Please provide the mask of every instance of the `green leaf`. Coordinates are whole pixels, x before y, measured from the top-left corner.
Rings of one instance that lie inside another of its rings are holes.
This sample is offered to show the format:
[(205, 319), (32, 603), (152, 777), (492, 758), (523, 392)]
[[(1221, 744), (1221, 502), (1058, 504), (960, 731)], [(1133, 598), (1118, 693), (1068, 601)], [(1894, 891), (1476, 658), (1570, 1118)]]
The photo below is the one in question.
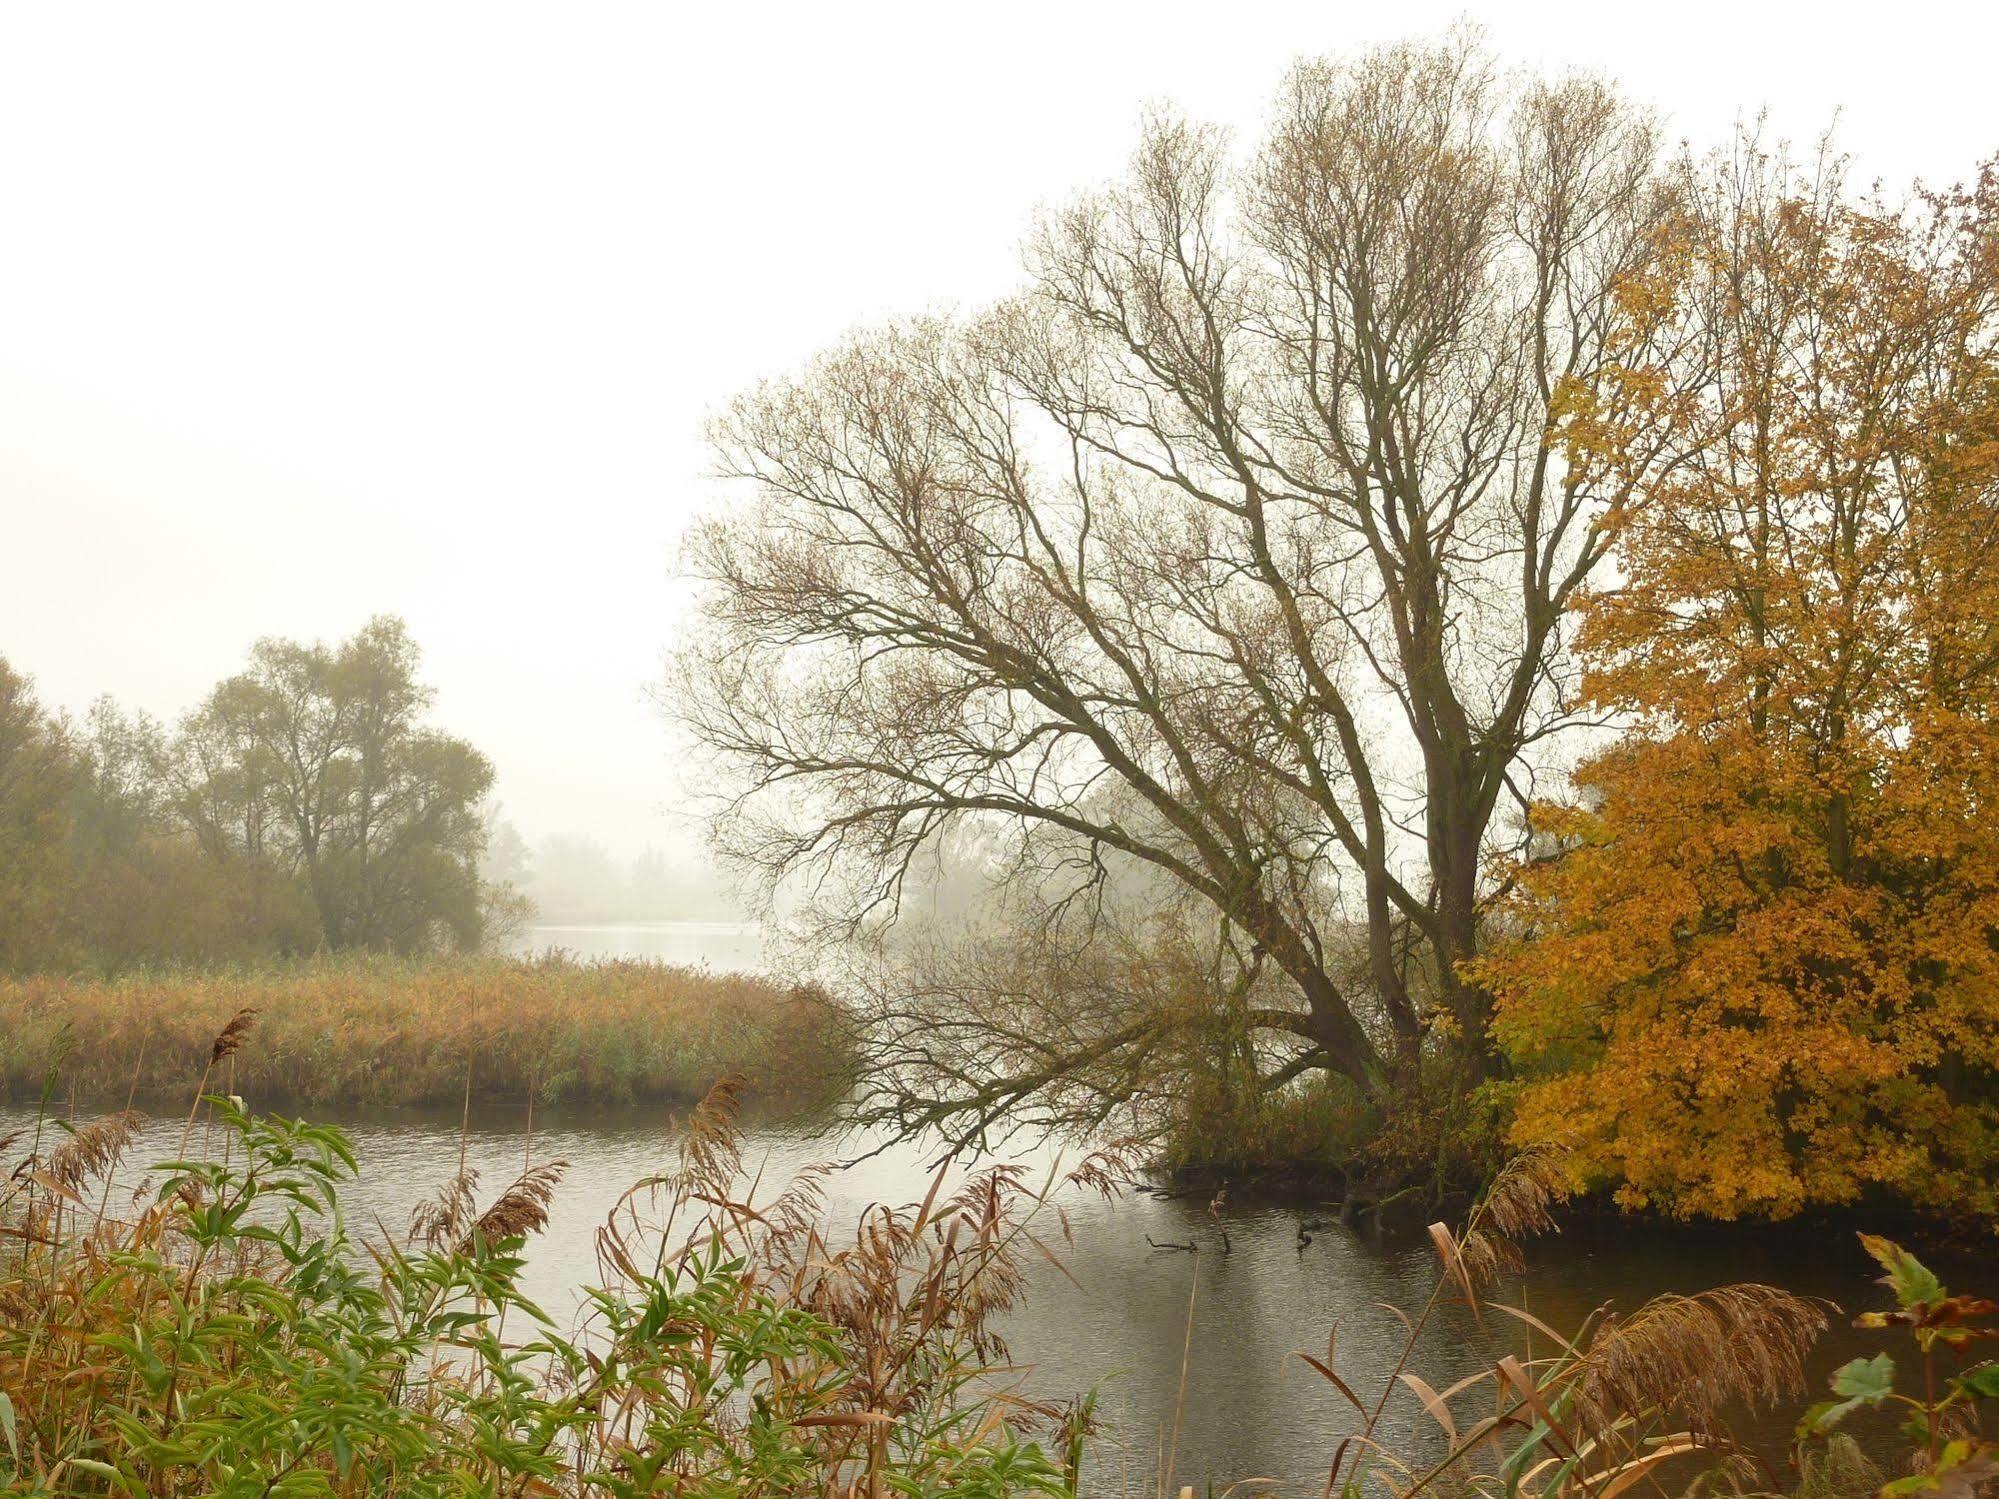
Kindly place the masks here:
[(120, 1489), (129, 1494), (137, 1493), (130, 1479), (116, 1467), (101, 1461), (79, 1457), (70, 1457), (65, 1460), (68, 1467), (90, 1473), (111, 1483), (116, 1483)]
[(1800, 1440), (1813, 1435), (1821, 1434), (1830, 1429), (1844, 1412), (1840, 1410), (1840, 1403), (1828, 1400), (1815, 1403), (1806, 1410), (1798, 1424), (1797, 1435)]
[(1892, 1290), (1900, 1306), (1909, 1308), (1931, 1304), (1945, 1299), (1945, 1289), (1932, 1272), (1901, 1246), (1881, 1236), (1861, 1234), (1860, 1239), (1864, 1249), (1888, 1272), (1881, 1281)]
[(1825, 1434), (1856, 1409), (1878, 1405), (1893, 1395), (1895, 1368), (1892, 1357), (1884, 1353), (1871, 1358), (1856, 1359), (1841, 1367), (1832, 1377), (1832, 1391), (1845, 1399), (1821, 1402), (1811, 1407), (1800, 1421), (1798, 1435), (1802, 1437)]
[(1857, 1358), (1842, 1366), (1832, 1377), (1832, 1388), (1835, 1394), (1872, 1404), (1878, 1403), (1893, 1393), (1896, 1366), (1890, 1355), (1883, 1353), (1870, 1358)]
[(1988, 1362), (1958, 1377), (1956, 1381), (1959, 1387), (1978, 1397), (1999, 1398), (1999, 1362)]
[(1932, 1474), (1918, 1474), (1894, 1480), (1884, 1485), (1880, 1492), (1884, 1496), (1902, 1496), (1935, 1491), (1940, 1487), (1939, 1480)]

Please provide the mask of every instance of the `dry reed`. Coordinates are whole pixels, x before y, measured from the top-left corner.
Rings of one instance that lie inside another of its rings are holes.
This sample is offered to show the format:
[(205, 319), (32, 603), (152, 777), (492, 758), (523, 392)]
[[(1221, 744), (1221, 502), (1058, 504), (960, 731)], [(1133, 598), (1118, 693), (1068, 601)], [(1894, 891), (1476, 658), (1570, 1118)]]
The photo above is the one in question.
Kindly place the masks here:
[(147, 1115), (135, 1109), (126, 1109), (97, 1119), (76, 1129), (51, 1152), (45, 1169), (49, 1178), (72, 1193), (79, 1191), (87, 1182), (108, 1172), (123, 1155), (132, 1138), (147, 1121)]
[(556, 1160), (528, 1167), (474, 1223), (470, 1234), (461, 1244), (461, 1251), (469, 1250), (475, 1237), (489, 1243), (538, 1233), (546, 1226), (555, 1190), (568, 1166), (566, 1161)]
[(1674, 1414), (1702, 1437), (1720, 1433), (1724, 1413), (1731, 1407), (1752, 1407), (1803, 1394), (1806, 1389), (1805, 1359), (1826, 1324), (1825, 1310), (1817, 1303), (1768, 1285), (1748, 1283), (1726, 1286), (1693, 1295), (1661, 1295), (1627, 1318), (1607, 1314), (1598, 1321), (1571, 1385), (1578, 1421), (1588, 1431), (1605, 1430), (1621, 1413), (1653, 1407)]
[[(851, 1055), (839, 1012), (811, 986), (650, 963), (549, 960), (340, 958), (220, 972), (144, 974), (106, 980), (52, 976), (0, 978), (0, 1099), (25, 1102), (38, 1095), (55, 1055), (73, 1038), (59, 1071), (64, 1089), (83, 1105), (180, 1096), (204, 1068), (234, 1067), (232, 1089), (256, 1106), (439, 1105), (462, 1098), (470, 1058), (474, 1091), (513, 1100), (532, 1095), (536, 1103), (694, 1101), (718, 1075), (737, 1074), (746, 1089), (765, 1101), (815, 1103), (840, 1087)], [(243, 1046), (254, 1016), (258, 1044)]]

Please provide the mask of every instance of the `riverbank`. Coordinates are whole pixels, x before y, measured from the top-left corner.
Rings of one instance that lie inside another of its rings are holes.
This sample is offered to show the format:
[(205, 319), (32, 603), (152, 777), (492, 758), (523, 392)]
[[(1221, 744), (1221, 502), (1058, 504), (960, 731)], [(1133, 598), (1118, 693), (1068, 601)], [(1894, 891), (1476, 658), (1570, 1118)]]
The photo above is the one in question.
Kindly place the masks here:
[[(849, 1481), (868, 1453), (891, 1464), (883, 1483), (925, 1493), (1155, 1494), (1263, 1475), (1262, 1488), (1316, 1495), (1343, 1451), (1369, 1493), (1444, 1455), (1439, 1424), (1406, 1370), (1453, 1399), (1461, 1433), (1493, 1409), (1496, 1361), (1512, 1354), (1550, 1405), (1604, 1368), (1638, 1398), (1603, 1412), (1634, 1444), (1680, 1427), (1689, 1414), (1650, 1409), (1653, 1389), (1723, 1400), (1728, 1437), (1661, 1476), (1670, 1495), (1740, 1444), (1767, 1464), (1758, 1493), (1869, 1494), (1906, 1463), (1907, 1443), (1880, 1421), (1856, 1433), (1881, 1471), (1835, 1491), (1809, 1485), (1788, 1464), (1800, 1412), (1842, 1364), (1893, 1347), (1894, 1331), (1854, 1329), (1850, 1312), (1883, 1304), (1876, 1263), (1851, 1239), (1809, 1257), (1717, 1242), (1704, 1254), (1642, 1234), (1537, 1236), (1518, 1203), (1443, 1246), (1425, 1234), (1376, 1242), (1266, 1208), (1100, 1195), (1068, 1155), (965, 1166), (940, 1181), (924, 1153), (900, 1149), (824, 1177), (810, 1171), (829, 1143), (764, 1124), (664, 1132), (657, 1114), (612, 1127), (481, 1128), (467, 1135), (445, 1109), (433, 1130), (363, 1125), (349, 1133), (263, 1121), (104, 1120), (25, 1133), (0, 1154), (0, 1175), (31, 1149), (41, 1163), (0, 1206), (0, 1223), (27, 1229), (0, 1258), (0, 1386), (19, 1414), (24, 1456), (71, 1455), (119, 1470), (135, 1493), (208, 1493), (217, 1469), (340, 1468), (339, 1493), (401, 1492), (440, 1470), (495, 1492), (490, 1463), (546, 1454), (549, 1430), (570, 1429), (593, 1451), (664, 1463), (688, 1487), (723, 1493), (741, 1462), (784, 1452), (792, 1474)], [(533, 1304), (568, 1329), (584, 1287), (609, 1287), (587, 1334), (607, 1379), (657, 1382), (627, 1404), (574, 1402), (560, 1360), (495, 1370), (483, 1362), (503, 1306), (525, 1327)], [(338, 1255), (307, 1247), (345, 1222), (358, 1238), (407, 1244), (357, 1278), (255, 1280), (274, 1260), (207, 1204), (242, 1198), (252, 1172), (264, 1199), (291, 1205), (287, 1182), (307, 1187), (284, 1254)], [(1485, 1246), (1504, 1225), (1525, 1233), (1526, 1272), (1480, 1284), (1483, 1315), (1462, 1304), (1456, 1244)], [(668, 1235), (674, 1274), (629, 1285), (621, 1266), (655, 1266), (665, 1206), (628, 1211), (633, 1180), (659, 1182), (685, 1217)], [(442, 1361), (468, 1361), (464, 1402), (404, 1401), (395, 1373)], [(131, 1340), (180, 1368), (185, 1400), (161, 1399), (128, 1364), (101, 1358), (108, 1340)], [(771, 1418), (751, 1433), (687, 1394), (732, 1388), (747, 1373)], [(543, 1493), (636, 1493), (624, 1469), (542, 1470)], [(878, 1411), (938, 1425), (868, 1449), (844, 1442)], [(1775, 1285), (1787, 1290), (1786, 1374), (1762, 1358)], [(849, 1376), (886, 1365), (939, 1380), (913, 1398)], [(933, 1276), (962, 1276), (965, 1305), (1005, 1347), (978, 1345)], [(1369, 1409), (1385, 1400), (1369, 1444), (1352, 1439), (1367, 1417), (1298, 1354), (1324, 1360)], [(1491, 1304), (1519, 1305), (1578, 1343), (1578, 1363)], [(121, 1489), (74, 1463), (37, 1493), (98, 1494)], [(193, 1192), (160, 1189), (185, 1168), (143, 1164), (189, 1150), (207, 1164)], [(466, 1227), (481, 1222), (530, 1235), (488, 1260)], [(1714, 1389), (1682, 1379), (1689, 1360), (1759, 1376)], [(352, 1350), (355, 1325), (371, 1338), (361, 1377), (322, 1358), (328, 1345)], [(697, 1253), (707, 1213), (737, 1241), (719, 1258)], [(1070, 1398), (1090, 1399), (1095, 1436), (1071, 1446)], [(601, 1356), (622, 1326), (634, 1356), (675, 1361), (669, 1370)], [(965, 1466), (1003, 1465), (1014, 1482), (956, 1486)], [(211, 1262), (250, 1268), (192, 1290), (203, 1253)], [(639, 1429), (602, 1429), (597, 1412), (642, 1414)], [(1499, 1433), (1509, 1449), (1541, 1441), (1520, 1422)], [(698, 1334), (661, 1343), (646, 1330), (669, 1322)], [(731, 1358), (726, 1381), (700, 1362), (712, 1347)], [(336, 1429), (311, 1416), (329, 1398), (345, 1413)], [(1485, 1452), (1469, 1441), (1462, 1462), (1490, 1475)], [(1431, 1492), (1467, 1492), (1462, 1466)], [(784, 1357), (765, 1385), (759, 1349)], [(378, 1290), (399, 1318), (374, 1316)], [(338, 1189), (339, 1220), (319, 1194)]]
[(851, 1051), (835, 1007), (816, 987), (648, 961), (453, 957), (412, 960), (344, 957), (224, 970), (144, 973), (104, 980), (50, 975), (0, 978), (0, 1099), (21, 1103), (38, 1098), (52, 1070), (62, 1095), (101, 1105), (186, 1097), (190, 1079), (201, 1076), (219, 1032), (242, 1011), (253, 1011), (245, 1044), (220, 1063), (210, 1086), (241, 1094), (256, 1107), (411, 1106), (439, 1104), (473, 1094), (552, 1105), (692, 1102), (721, 1076), (741, 1075), (748, 1096), (766, 1105), (810, 1107), (836, 1095), (850, 1073)]
[[(1888, 1234), (1963, 1270), (1999, 1245), (1999, 1226), (1989, 1222), (1951, 1220), (1883, 1192), (1846, 1206), (1814, 1208), (1785, 1219), (1679, 1217), (1620, 1204), (1607, 1187), (1565, 1197), (1554, 1214), (1558, 1227), (1573, 1238), (1596, 1242), (1636, 1234), (1719, 1255), (1746, 1246), (1816, 1255), (1828, 1244), (1851, 1245), (1859, 1234)], [(1438, 1193), (1431, 1184), (1411, 1184), (1384, 1192), (1354, 1188), (1339, 1167), (1303, 1162), (1244, 1170), (1184, 1166), (1150, 1176), (1137, 1190), (1160, 1200), (1200, 1205), (1216, 1201), (1283, 1212), (1361, 1232), (1420, 1241), (1429, 1222), (1458, 1218), (1476, 1197), (1476, 1190), (1453, 1187)]]

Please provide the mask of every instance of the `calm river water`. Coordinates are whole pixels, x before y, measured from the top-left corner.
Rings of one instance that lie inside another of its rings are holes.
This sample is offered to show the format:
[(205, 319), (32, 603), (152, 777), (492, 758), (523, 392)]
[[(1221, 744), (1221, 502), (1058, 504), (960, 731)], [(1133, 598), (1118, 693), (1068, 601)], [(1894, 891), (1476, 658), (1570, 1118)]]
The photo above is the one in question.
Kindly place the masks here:
[(683, 965), (711, 967), (719, 971), (758, 971), (766, 965), (765, 944), (759, 927), (750, 923), (711, 921), (664, 921), (641, 923), (591, 923), (541, 924), (526, 929), (516, 947), (531, 954), (559, 948), (582, 958), (642, 958)]
[[(1401, 1345), (1402, 1325), (1381, 1303), (1416, 1309), (1430, 1293), (1437, 1262), (1422, 1236), (1380, 1238), (1326, 1226), (1301, 1243), (1299, 1225), (1322, 1210), (1242, 1204), (1211, 1215), (1206, 1201), (1133, 1194), (1108, 1203), (1093, 1195), (1065, 1199), (1074, 1232), (1060, 1271), (1038, 1261), (1029, 1267), (1030, 1295), (1003, 1327), (1032, 1393), (1058, 1399), (1097, 1387), (1111, 1431), (1090, 1458), (1098, 1485), (1152, 1490), (1162, 1452), (1174, 1447), (1173, 1484), (1271, 1477), (1293, 1492), (1316, 1493), (1339, 1440), (1355, 1427), (1349, 1409), (1293, 1351), (1323, 1355), (1336, 1326), (1339, 1370), (1366, 1397), (1377, 1391)], [(1733, 1281), (1761, 1280), (1842, 1303), (1814, 1362), (1815, 1385), (1844, 1358), (1885, 1345), (1846, 1326), (1852, 1311), (1879, 1302), (1873, 1269), (1849, 1235), (1670, 1232), (1629, 1224), (1583, 1225), (1533, 1248), (1527, 1275), (1496, 1293), (1566, 1331), (1607, 1300), (1627, 1309), (1662, 1291), (1690, 1292)], [(537, 1116), (530, 1140), (524, 1110), (477, 1111), (464, 1145), (488, 1201), (531, 1157), (572, 1163), (556, 1197), (550, 1229), (529, 1247), (528, 1291), (561, 1320), (596, 1273), (592, 1234), (626, 1186), (674, 1161), (673, 1117), (664, 1109)], [(461, 1146), (458, 1116), (400, 1112), (342, 1116), (365, 1165), (348, 1221), (406, 1225), (411, 1206), (455, 1170)], [(924, 1156), (898, 1147), (835, 1174), (828, 1183), (829, 1218), (844, 1228), (871, 1202), (915, 1202), (929, 1184)], [(1440, 1389), (1517, 1344), (1496, 1315), (1482, 1326), (1458, 1306), (1439, 1317), (1411, 1367)], [(801, 1165), (858, 1154), (855, 1142), (827, 1140), (795, 1125), (752, 1124), (745, 1163), (763, 1178), (761, 1201)], [(600, 933), (596, 951), (667, 955), (722, 942), (715, 966), (740, 966), (746, 932), (664, 932)], [(1781, 1465), (1798, 1406), (1738, 1423), (1738, 1432)], [(1389, 1437), (1435, 1431), (1413, 1395), (1400, 1390), (1390, 1403)], [(151, 1161), (171, 1151), (173, 1128), (155, 1125), (135, 1154)], [(1198, 1243), (1199, 1253), (1155, 1250), (1147, 1240)], [(1053, 1153), (1025, 1157), (1042, 1171)], [(17, 1122), (0, 1109), (0, 1134)]]
[[(1437, 1261), (1421, 1236), (1379, 1239), (1329, 1226), (1299, 1244), (1300, 1209), (1246, 1206), (1211, 1215), (1201, 1200), (1067, 1198), (1074, 1241), (1060, 1252), (1067, 1275), (1039, 1261), (1029, 1266), (1030, 1294), (1003, 1327), (1032, 1393), (1060, 1398), (1096, 1387), (1113, 1433), (1096, 1451), (1097, 1479), (1116, 1487), (1147, 1488), (1178, 1423), (1175, 1482), (1272, 1477), (1296, 1492), (1314, 1492), (1337, 1443), (1355, 1424), (1340, 1399), (1292, 1351), (1325, 1352), (1329, 1332), (1337, 1326), (1338, 1366), (1351, 1385), (1371, 1396), (1401, 1347), (1401, 1323), (1380, 1302), (1415, 1310), (1430, 1293)], [(1789, 1237), (1685, 1234), (1593, 1227), (1541, 1243), (1526, 1277), (1497, 1294), (1566, 1331), (1606, 1299), (1628, 1309), (1653, 1294), (1755, 1278), (1856, 1305), (1873, 1305), (1870, 1266), (1850, 1240), (1831, 1240), (1815, 1253)], [(530, 1142), (523, 1113), (476, 1112), (464, 1146), (488, 1201), (532, 1157), (570, 1161), (548, 1231), (530, 1244), (527, 1291), (562, 1321), (596, 1273), (592, 1233), (627, 1185), (673, 1162), (672, 1117), (659, 1110), (538, 1119)], [(349, 1223), (404, 1227), (411, 1207), (456, 1168), (461, 1143), (458, 1117), (396, 1112), (344, 1116), (364, 1164), (363, 1182), (348, 1193)], [(894, 1149), (831, 1177), (828, 1216), (847, 1227), (869, 1202), (918, 1200), (928, 1184), (922, 1156)], [(1503, 1316), (1481, 1325), (1453, 1306), (1439, 1320), (1412, 1367), (1440, 1389), (1514, 1344), (1503, 1342)], [(764, 1179), (760, 1201), (801, 1165), (849, 1153), (796, 1127), (752, 1126), (745, 1165)], [(1866, 1345), (1837, 1319), (1817, 1358), (1819, 1377)], [(1400, 1390), (1391, 1405), (1390, 1433), (1432, 1435), (1414, 1396)], [(1751, 1421), (1742, 1433), (1781, 1462), (1790, 1417)], [(158, 1124), (135, 1152), (147, 1160), (172, 1151), (177, 1125)], [(1199, 1243), (1197, 1254), (1152, 1249), (1147, 1239)]]

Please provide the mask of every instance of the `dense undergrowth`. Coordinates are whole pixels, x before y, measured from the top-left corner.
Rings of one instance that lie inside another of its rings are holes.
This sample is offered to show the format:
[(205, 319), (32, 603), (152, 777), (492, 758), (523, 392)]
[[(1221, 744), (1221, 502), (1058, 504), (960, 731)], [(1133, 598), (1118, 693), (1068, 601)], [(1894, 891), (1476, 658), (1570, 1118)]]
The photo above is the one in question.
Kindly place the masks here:
[(1350, 1217), (1392, 1211), (1412, 1224), (1467, 1207), (1505, 1162), (1505, 1117), (1493, 1090), (1481, 1088), (1440, 1057), (1393, 1095), (1386, 1107), (1368, 1101), (1344, 1078), (1323, 1075), (1304, 1078), (1275, 1091), (1214, 1075), (1195, 1076), (1180, 1094), (1161, 1132), (1158, 1165), (1177, 1186), (1190, 1190), (1229, 1185), (1341, 1205)]
[(240, 1010), (256, 1012), (259, 1045), (231, 1061), (230, 1090), (260, 1105), (418, 1105), (456, 1101), (472, 1091), (556, 1103), (694, 1102), (717, 1076), (738, 1075), (761, 1101), (807, 1105), (838, 1092), (851, 1062), (846, 1032), (835, 1007), (814, 987), (642, 961), (344, 956), (268, 966), (145, 973), (102, 979), (48, 975), (0, 978), (0, 1099), (33, 1099), (54, 1057), (70, 1093), (98, 1103), (183, 1096), (219, 1027)]

